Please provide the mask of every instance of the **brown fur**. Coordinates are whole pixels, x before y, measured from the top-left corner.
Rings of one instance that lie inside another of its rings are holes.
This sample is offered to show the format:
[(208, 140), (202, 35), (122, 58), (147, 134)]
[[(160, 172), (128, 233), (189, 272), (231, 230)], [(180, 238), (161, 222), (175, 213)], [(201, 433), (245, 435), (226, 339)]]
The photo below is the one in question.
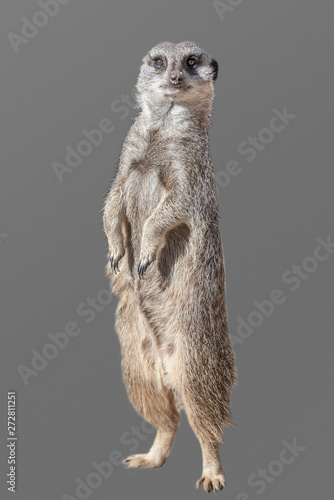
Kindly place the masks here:
[[(202, 448), (203, 474), (197, 485), (201, 483), (207, 491), (221, 489), (226, 484), (217, 449), (223, 441), (223, 427), (230, 425), (230, 390), (236, 379), (235, 361), (228, 332), (225, 302), (225, 274), (214, 179), (207, 134), (212, 110), (217, 64), (211, 57), (190, 41), (177, 44), (165, 42), (153, 48), (144, 58), (137, 84), (140, 111), (124, 142), (117, 175), (106, 197), (103, 219), (111, 260), (108, 269), (114, 292), (120, 298), (116, 313), (116, 329), (122, 348), (122, 365), (124, 380), (131, 401), (139, 413), (158, 429), (152, 449), (146, 454), (129, 456), (124, 463), (131, 467), (157, 467), (163, 464), (170, 450), (179, 422), (179, 410), (182, 405)], [(188, 59), (192, 54), (197, 58), (195, 69), (189, 68)], [(164, 61), (164, 68), (155, 67), (153, 60), (158, 57)], [(178, 77), (177, 86), (169, 80)]]

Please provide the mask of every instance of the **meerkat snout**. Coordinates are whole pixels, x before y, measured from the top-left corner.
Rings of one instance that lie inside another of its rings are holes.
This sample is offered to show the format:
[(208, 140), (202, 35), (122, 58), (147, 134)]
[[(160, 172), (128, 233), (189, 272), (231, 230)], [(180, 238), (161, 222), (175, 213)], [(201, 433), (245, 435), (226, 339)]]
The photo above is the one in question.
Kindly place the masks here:
[(183, 80), (181, 72), (176, 74), (174, 72), (170, 78), (170, 83), (173, 85), (179, 85)]

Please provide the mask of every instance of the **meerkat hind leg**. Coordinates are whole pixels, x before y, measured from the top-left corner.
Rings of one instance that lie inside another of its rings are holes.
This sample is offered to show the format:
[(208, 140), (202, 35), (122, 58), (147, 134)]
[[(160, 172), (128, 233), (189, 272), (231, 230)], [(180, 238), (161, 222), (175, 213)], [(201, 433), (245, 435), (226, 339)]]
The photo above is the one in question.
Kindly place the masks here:
[[(166, 391), (162, 397), (158, 395), (152, 397), (152, 391), (151, 395), (145, 410), (140, 412), (151, 424), (157, 427), (157, 432), (153, 443), (148, 453), (129, 455), (122, 463), (127, 467), (144, 468), (154, 468), (161, 467), (164, 463), (169, 453), (173, 443), (179, 423), (180, 417), (179, 413), (176, 408), (171, 394)], [(166, 404), (169, 399), (170, 408), (166, 408)], [(159, 404), (163, 403), (159, 408)]]
[[(123, 377), (129, 397), (137, 412), (157, 429), (155, 440), (148, 453), (132, 455), (123, 460), (123, 464), (127, 467), (154, 468), (163, 465), (170, 450), (179, 424), (180, 416), (175, 404), (173, 392), (162, 383), (157, 363), (152, 354), (149, 340), (145, 336), (145, 332), (148, 326), (140, 310), (135, 303), (129, 300), (118, 315), (117, 326), (121, 336), (123, 331), (131, 332), (131, 337), (127, 335), (127, 341), (124, 346), (122, 363)], [(143, 350), (143, 357), (138, 355), (139, 348)]]
[(132, 455), (126, 458), (123, 462), (126, 467), (145, 468), (152, 468), (161, 467), (164, 463), (172, 446), (176, 431), (170, 430), (171, 431), (158, 429), (155, 440), (153, 444), (148, 453), (142, 454), (138, 454)]
[(225, 487), (226, 483), (225, 476), (221, 464), (219, 454), (219, 444), (210, 443), (206, 443), (202, 442), (201, 445), (203, 461), (203, 470), (201, 478), (196, 482), (196, 488), (198, 488), (202, 483), (204, 490), (208, 492), (221, 490)]
[(193, 407), (189, 400), (188, 400), (185, 407), (189, 422), (195, 434), (199, 441), (201, 447), (202, 455), (203, 469), (201, 478), (196, 483), (196, 489), (202, 484), (205, 491), (208, 492), (221, 490), (226, 486), (226, 481), (219, 455), (219, 447), (223, 440), (213, 436), (219, 434), (218, 425), (215, 430), (212, 428), (210, 433), (207, 429), (211, 422), (202, 421)]

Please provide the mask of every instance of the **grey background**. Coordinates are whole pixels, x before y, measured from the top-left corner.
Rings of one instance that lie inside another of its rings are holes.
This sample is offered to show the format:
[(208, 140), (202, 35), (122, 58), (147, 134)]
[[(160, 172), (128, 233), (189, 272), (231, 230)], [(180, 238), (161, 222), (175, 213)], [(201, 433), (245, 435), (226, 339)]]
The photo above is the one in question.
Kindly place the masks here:
[[(333, 4), (329, 1), (252, 0), (243, 2), (221, 20), (210, 1), (112, 0), (70, 0), (16, 55), (7, 37), (8, 31), (21, 35), (22, 15), (30, 19), (40, 8), (36, 0), (1, 0), (2, 113), (1, 222), (0, 233), (9, 235), (0, 239), (1, 267), (1, 498), (12, 498), (6, 490), (6, 391), (18, 390), (18, 500), (59, 500), (64, 493), (75, 496), (76, 477), (84, 479), (94, 470), (91, 463), (105, 461), (114, 449), (126, 457), (132, 446), (121, 444), (121, 435), (142, 421), (128, 401), (120, 366), (120, 347), (113, 328), (116, 298), (89, 323), (75, 312), (78, 305), (109, 286), (104, 274), (107, 249), (101, 222), (102, 200), (114, 173), (121, 145), (136, 111), (131, 109), (126, 119), (110, 109), (111, 102), (132, 91), (143, 55), (159, 41), (194, 40), (217, 59), (220, 66), (210, 139), (216, 173), (225, 170), (228, 160), (237, 159), (244, 170), (218, 191), (227, 278), (227, 300), (230, 332), (235, 335), (238, 315), (245, 319), (254, 308), (253, 301), (267, 299), (274, 288), (282, 289), (287, 299), (244, 343), (235, 346), (240, 384), (233, 391), (232, 406), (236, 429), (227, 431), (221, 454), (228, 484), (221, 496), (233, 500), (242, 492), (271, 500), (329, 498), (333, 492), (333, 404), (332, 400), (333, 352), (333, 254), (293, 292), (281, 281), (283, 273), (313, 254), (317, 238), (333, 234)], [(193, 487), (201, 472), (200, 448), (184, 413), (175, 443), (164, 468), (153, 470), (126, 470), (119, 465), (88, 498), (106, 500), (195, 498), (205, 494)], [(80, 130), (96, 128), (102, 118), (110, 118), (116, 127), (60, 184), (50, 164), (55, 161), (65, 163), (65, 146), (75, 147), (84, 138)], [(31, 348), (40, 351), (49, 342), (47, 334), (61, 332), (68, 321), (76, 321), (82, 330), (54, 360), (25, 386), (16, 366), (31, 366)], [(268, 126), (274, 108), (282, 109), (298, 116), (250, 163), (236, 151), (239, 143)], [(261, 494), (246, 483), (249, 476), (279, 457), (283, 440), (307, 447)], [(147, 451), (154, 437), (139, 442), (138, 452)]]

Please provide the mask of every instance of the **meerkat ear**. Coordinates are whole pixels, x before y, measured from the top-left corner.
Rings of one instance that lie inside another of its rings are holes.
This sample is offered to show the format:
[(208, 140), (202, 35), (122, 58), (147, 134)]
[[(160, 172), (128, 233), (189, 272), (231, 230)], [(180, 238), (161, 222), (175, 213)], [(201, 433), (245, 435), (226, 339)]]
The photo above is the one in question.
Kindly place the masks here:
[(212, 69), (212, 77), (214, 83), (217, 79), (218, 75), (218, 65), (217, 61), (213, 58), (212, 57), (210, 65)]

